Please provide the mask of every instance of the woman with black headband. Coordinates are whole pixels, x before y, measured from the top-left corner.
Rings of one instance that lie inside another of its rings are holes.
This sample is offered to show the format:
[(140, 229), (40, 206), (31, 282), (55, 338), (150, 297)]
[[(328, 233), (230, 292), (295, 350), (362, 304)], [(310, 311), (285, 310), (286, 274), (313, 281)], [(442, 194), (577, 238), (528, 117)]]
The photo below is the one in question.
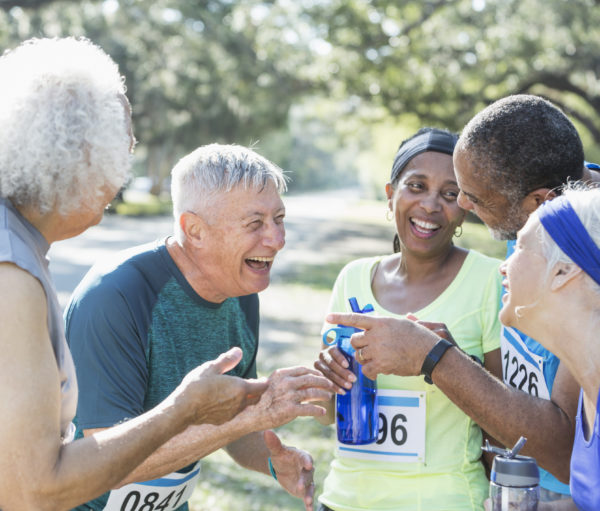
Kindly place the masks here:
[[(444, 130), (425, 128), (403, 143), (396, 154), (390, 180), (386, 187), (389, 209), (396, 223), (395, 254), (353, 261), (342, 270), (335, 283), (329, 310), (337, 312), (349, 311), (348, 298), (356, 297), (361, 308), (370, 302), (379, 316), (414, 317), (433, 329), (449, 330), (459, 347), (481, 362), (495, 374), (500, 375), (499, 330), (498, 312), (501, 287), (497, 260), (454, 246), (452, 237), (461, 235), (465, 212), (459, 208), (456, 201), (459, 191), (454, 174), (452, 156), (457, 136)], [(479, 427), (426, 378), (379, 375), (378, 379), (379, 438), (376, 443), (358, 446), (339, 445), (320, 499), (322, 511), (393, 510), (461, 511), (482, 509), (489, 485), (481, 459), (482, 432)], [(339, 394), (352, 387), (353, 379), (343, 356), (337, 348), (324, 346), (314, 367), (337, 384)], [(360, 363), (362, 354), (358, 349), (356, 358)], [(332, 423), (334, 405), (329, 406)]]
[(500, 266), (506, 290), (500, 315), (502, 323), (516, 328), (535, 338), (565, 363), (581, 388), (576, 424), (574, 447), (571, 458), (570, 487), (573, 501), (561, 501), (539, 504), (538, 511), (567, 510), (596, 511), (600, 509), (600, 409), (598, 403), (600, 383), (600, 344), (597, 339), (600, 325), (600, 188), (586, 189), (581, 185), (570, 185), (559, 198), (544, 202), (532, 215), (518, 234), (515, 253)]

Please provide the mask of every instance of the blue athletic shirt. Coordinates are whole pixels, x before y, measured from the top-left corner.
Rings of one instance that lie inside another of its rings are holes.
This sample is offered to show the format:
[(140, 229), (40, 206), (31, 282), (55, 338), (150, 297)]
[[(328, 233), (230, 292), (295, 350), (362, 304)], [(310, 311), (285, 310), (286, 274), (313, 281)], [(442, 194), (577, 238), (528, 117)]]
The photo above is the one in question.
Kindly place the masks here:
[(584, 511), (595, 511), (600, 510), (600, 392), (597, 398), (595, 419), (592, 431), (587, 432), (587, 441), (585, 431), (587, 427), (586, 420), (583, 413), (583, 390), (581, 390), (576, 421), (576, 431), (574, 445), (571, 460), (571, 490), (573, 499), (579, 510)]
[[(94, 266), (77, 287), (65, 312), (67, 338), (75, 363), (79, 388), (79, 398), (75, 421), (79, 438), (84, 429), (109, 427), (137, 416), (157, 405), (175, 389), (190, 370), (235, 346), (243, 349), (243, 359), (229, 374), (246, 378), (256, 378), (255, 358), (258, 346), (258, 298), (256, 294), (238, 298), (230, 298), (221, 303), (211, 303), (200, 297), (192, 288), (169, 255), (164, 242), (154, 242), (118, 253), (108, 261)], [(109, 493), (82, 506), (77, 510), (103, 510)], [(190, 471), (195, 465), (190, 465), (179, 472)], [(188, 510), (186, 504), (176, 510)]]
[[(540, 397), (546, 397), (541, 391), (544, 383), (548, 390), (547, 400), (551, 395), (554, 379), (561, 360), (532, 338), (516, 329), (502, 326), (501, 335), (501, 348), (503, 375), (504, 382), (516, 388)], [(548, 490), (566, 495), (570, 494), (569, 485), (563, 483), (550, 473), (540, 467), (540, 486)], [(508, 240), (506, 259), (514, 252), (515, 240)], [(539, 373), (544, 381), (542, 382), (538, 380)], [(505, 293), (504, 287), (501, 295)]]

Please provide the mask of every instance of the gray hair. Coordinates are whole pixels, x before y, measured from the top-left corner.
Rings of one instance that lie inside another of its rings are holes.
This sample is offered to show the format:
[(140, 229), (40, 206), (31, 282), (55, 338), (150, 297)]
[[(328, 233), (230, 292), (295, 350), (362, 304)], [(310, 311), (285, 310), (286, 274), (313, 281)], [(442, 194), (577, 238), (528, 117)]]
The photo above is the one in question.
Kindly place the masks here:
[[(569, 201), (584, 226), (597, 246), (600, 246), (600, 188), (577, 181), (572, 181), (563, 186), (562, 191)], [(544, 228), (539, 219), (536, 210), (530, 216), (526, 223), (535, 223), (534, 232), (539, 244), (541, 254), (545, 259), (545, 279), (549, 278), (553, 269), (557, 263), (575, 264), (570, 257), (566, 255)], [(585, 281), (592, 291), (600, 294), (600, 287), (593, 279), (586, 275)], [(515, 307), (515, 314), (520, 317), (526, 309), (533, 307), (538, 303), (539, 299), (530, 304)]]
[(199, 148), (180, 159), (171, 172), (171, 193), (173, 204), (173, 212), (175, 219), (175, 230), (178, 241), (182, 242), (180, 229), (178, 220), (181, 214), (187, 211), (198, 212), (207, 207), (219, 194), (228, 192), (235, 187), (241, 186), (245, 189), (252, 188), (262, 189), (271, 181), (280, 194), (286, 191), (286, 179), (281, 169), (249, 148), (237, 145), (210, 144)]
[[(600, 188), (580, 182), (569, 182), (563, 189), (563, 194), (568, 200), (588, 233), (597, 246), (600, 247)], [(538, 224), (536, 228), (536, 235), (539, 240), (543, 255), (547, 263), (547, 273), (549, 275), (553, 267), (560, 262), (564, 263), (575, 264), (569, 256), (564, 253), (544, 228), (534, 211), (532, 215)], [(600, 286), (592, 279), (588, 277), (589, 284), (600, 294)]]
[(486, 182), (493, 183), (494, 188), (512, 203), (520, 201), (532, 191), (539, 188), (555, 189), (567, 183), (568, 179), (581, 179), (584, 162), (582, 142), (574, 126), (561, 110), (545, 99), (532, 95), (512, 95), (495, 102), (477, 114), (465, 127), (459, 138), (456, 149), (467, 151), (475, 168), (479, 171)]
[(87, 40), (68, 37), (63, 39), (31, 39), (0, 57), (0, 144), (0, 196), (10, 199), (15, 205), (34, 208), (43, 214), (55, 210), (61, 214), (70, 213), (85, 205), (96, 205), (108, 189), (119, 189), (127, 179), (131, 163), (130, 149), (131, 141), (128, 122), (129, 113), (125, 111), (124, 82), (114, 61), (100, 48)]

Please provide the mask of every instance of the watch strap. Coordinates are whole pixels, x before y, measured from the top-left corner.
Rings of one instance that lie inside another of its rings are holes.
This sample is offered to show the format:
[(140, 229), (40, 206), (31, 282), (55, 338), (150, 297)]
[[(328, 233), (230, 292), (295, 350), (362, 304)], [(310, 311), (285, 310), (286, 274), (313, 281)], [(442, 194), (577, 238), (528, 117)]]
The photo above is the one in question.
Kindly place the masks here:
[(449, 348), (454, 346), (454, 344), (446, 339), (440, 338), (438, 341), (426, 356), (421, 369), (421, 374), (424, 375), (425, 382), (429, 384), (433, 384), (431, 375), (433, 370)]

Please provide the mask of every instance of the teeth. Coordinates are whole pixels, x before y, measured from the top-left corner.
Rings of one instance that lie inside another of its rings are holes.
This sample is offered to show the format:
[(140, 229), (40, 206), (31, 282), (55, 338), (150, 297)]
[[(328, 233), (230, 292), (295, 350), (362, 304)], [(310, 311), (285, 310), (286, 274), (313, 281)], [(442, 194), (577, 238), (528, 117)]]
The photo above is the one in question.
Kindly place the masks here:
[(275, 259), (272, 257), (249, 257), (251, 258), (246, 258), (249, 260), (261, 262), (271, 262)]
[(416, 225), (420, 227), (425, 229), (432, 230), (436, 229), (440, 227), (440, 226), (441, 225), (428, 222), (414, 218), (411, 218), (412, 222)]

